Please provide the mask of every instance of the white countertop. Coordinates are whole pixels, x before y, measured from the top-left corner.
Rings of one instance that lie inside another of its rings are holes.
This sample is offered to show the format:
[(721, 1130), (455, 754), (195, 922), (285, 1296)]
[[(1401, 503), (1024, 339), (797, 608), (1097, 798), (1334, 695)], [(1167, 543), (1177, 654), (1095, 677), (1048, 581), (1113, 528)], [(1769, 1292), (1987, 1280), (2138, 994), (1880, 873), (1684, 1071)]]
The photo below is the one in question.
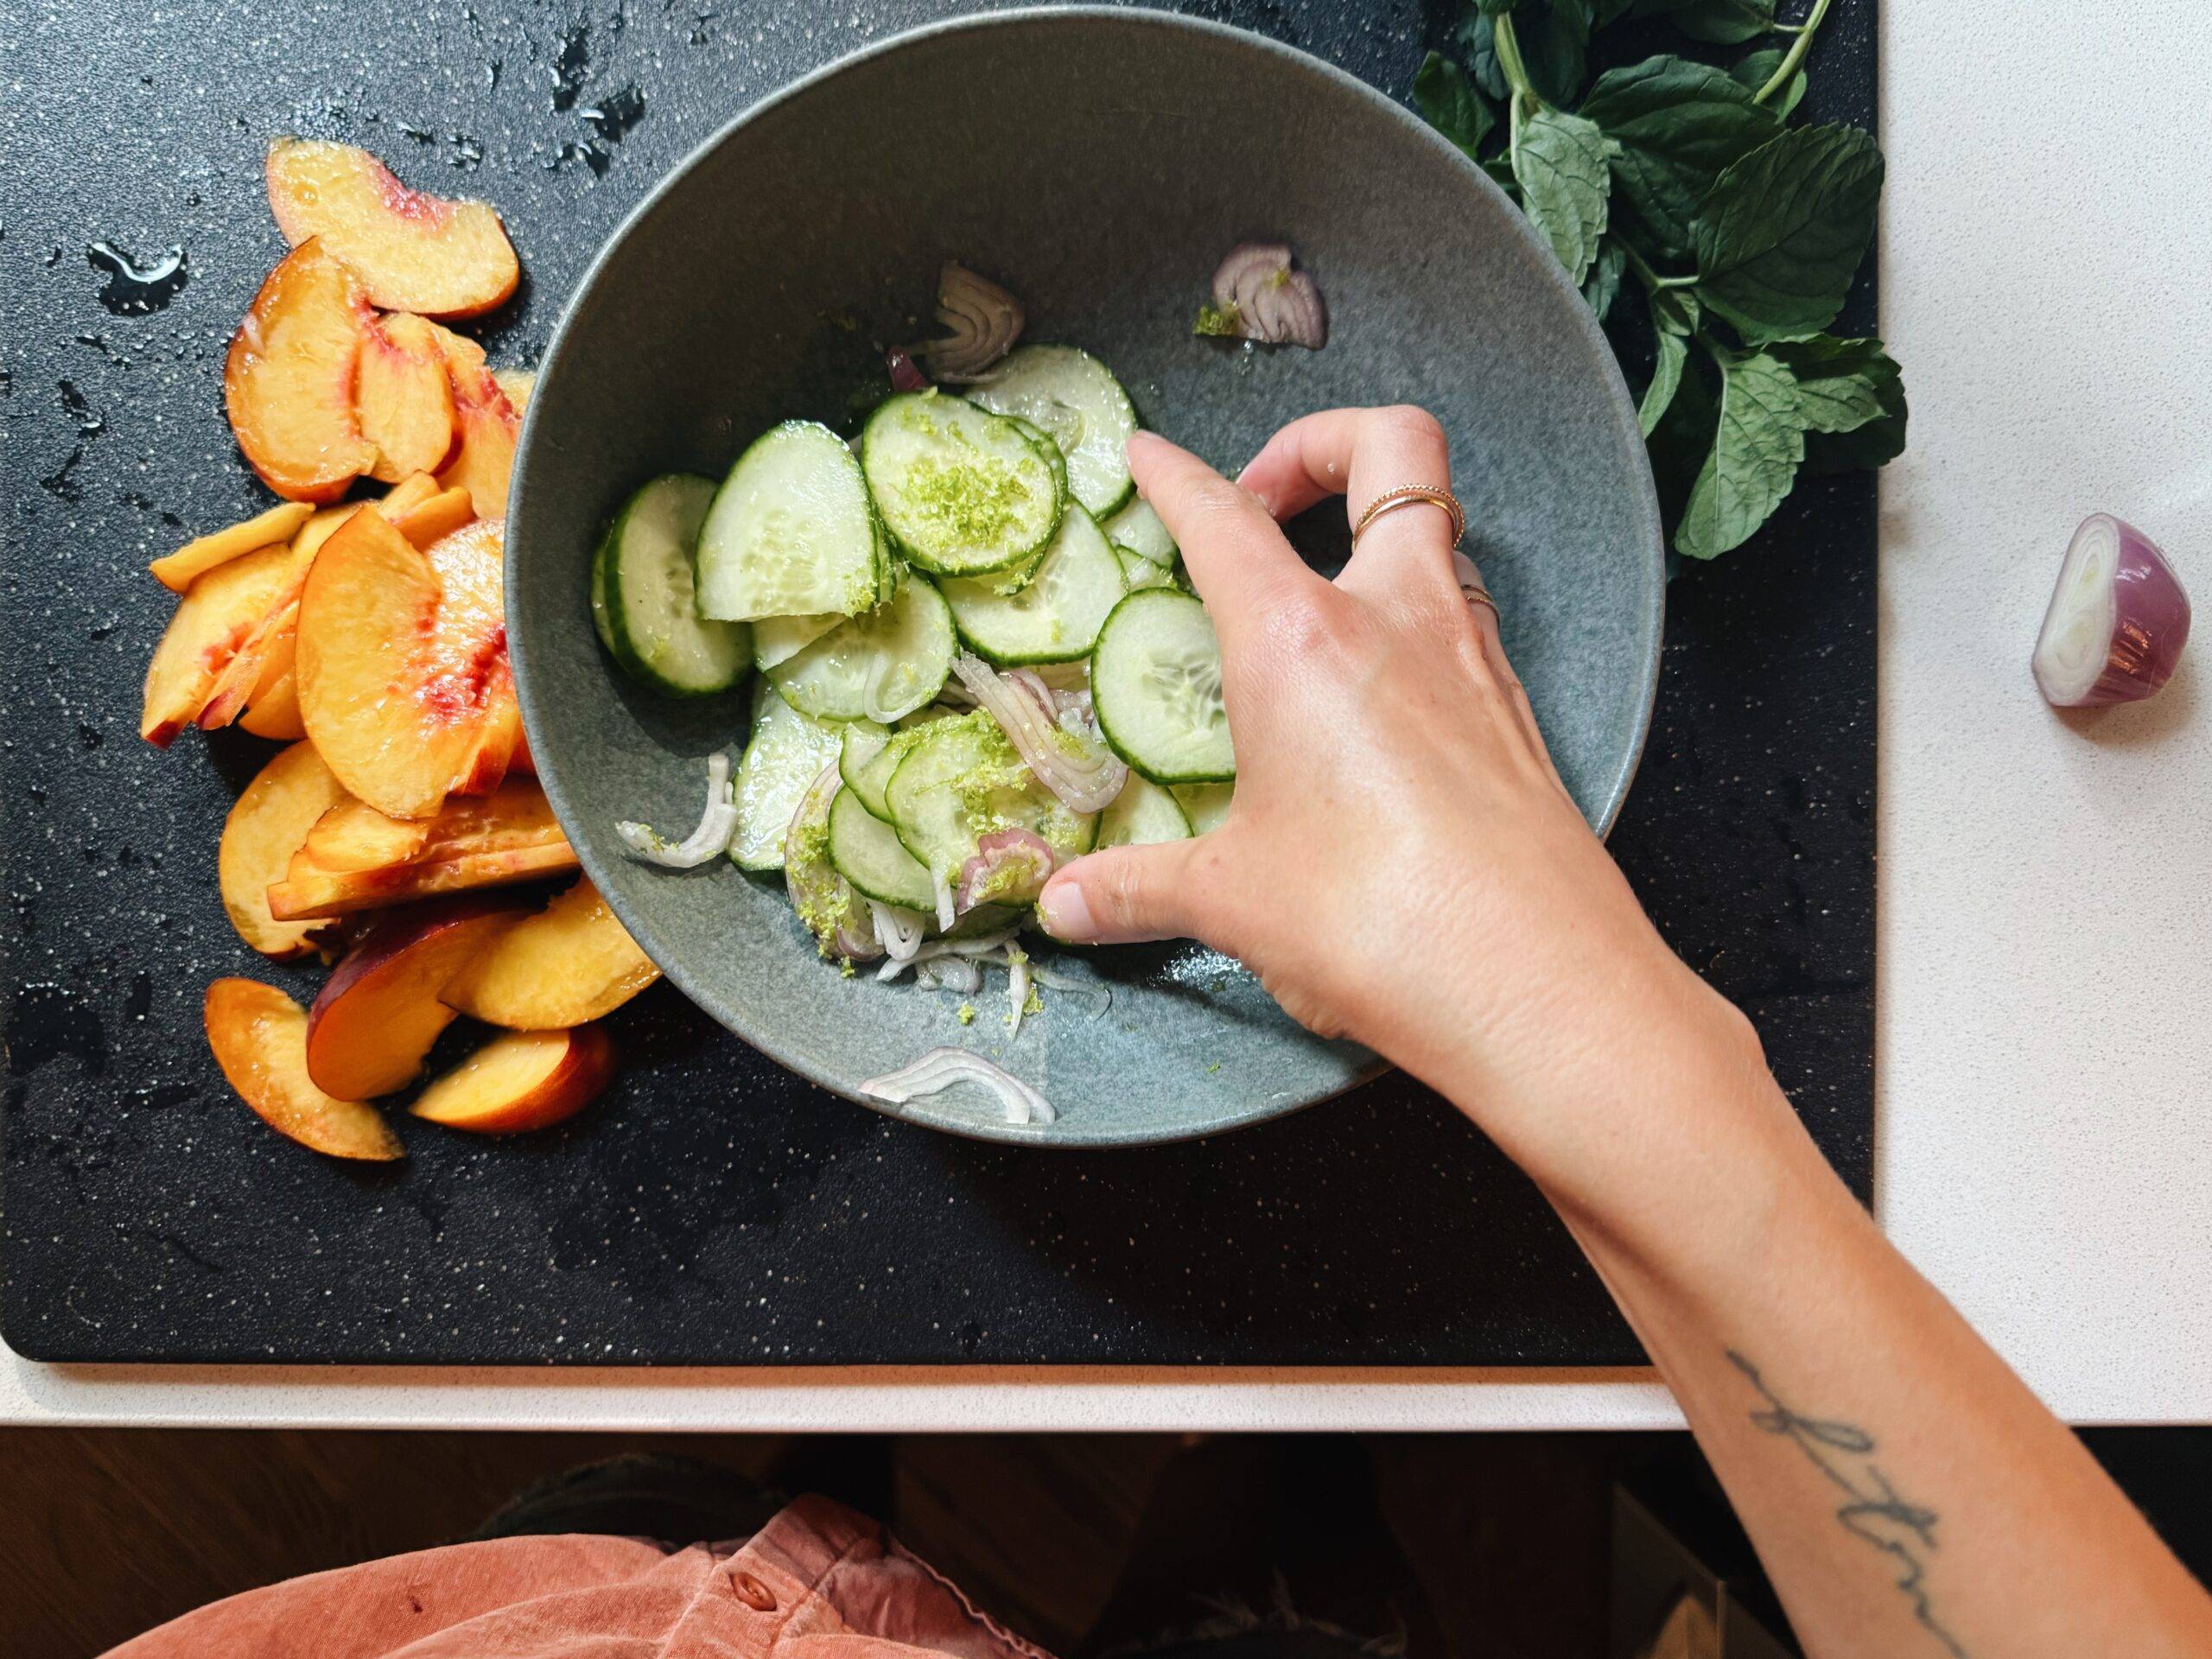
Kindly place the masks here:
[[(2078, 1421), (2212, 1421), (2212, 620), (2175, 683), (2153, 704), (2084, 721), (2055, 717), (2033, 693), (2025, 661), (2066, 539), (2087, 512), (2113, 510), (2152, 536), (2212, 607), (2212, 189), (2198, 161), (2212, 22), (2200, 0), (2145, 0), (2100, 13), (1959, 0), (1884, 0), (1882, 140), (1891, 163), (1885, 210), (1883, 320), (1913, 397), (1911, 448), (1884, 476), (1882, 506), (1877, 1210), (1888, 1231), (2062, 1414)], [(0, 1422), (709, 1429), (1663, 1427), (1681, 1423), (1666, 1393), (1641, 1371), (1325, 1371), (1098, 1370), (482, 1370), (38, 1366), (0, 1350)]]

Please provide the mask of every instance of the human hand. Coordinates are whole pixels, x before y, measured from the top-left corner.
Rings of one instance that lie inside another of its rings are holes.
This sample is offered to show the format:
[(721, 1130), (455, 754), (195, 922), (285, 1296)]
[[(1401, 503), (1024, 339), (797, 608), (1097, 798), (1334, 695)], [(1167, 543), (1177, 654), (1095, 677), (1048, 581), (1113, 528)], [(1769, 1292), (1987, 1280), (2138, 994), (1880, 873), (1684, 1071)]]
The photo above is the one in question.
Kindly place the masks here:
[(1239, 774), (1227, 822), (1193, 841), (1112, 849), (1077, 861), (1053, 877), (1040, 900), (1046, 926), (1062, 939), (1102, 943), (1192, 936), (1243, 961), (1292, 1016), (1319, 1033), (1353, 1037), (1452, 1096), (1539, 1178), (1575, 1166), (1578, 1142), (1597, 1129), (1583, 1107), (1626, 1097), (1653, 1065), (1751, 1042), (1747, 1025), (1669, 953), (1554, 772), (1523, 690), (1502, 652), (1493, 613), (1460, 592), (1446, 512), (1433, 505), (1405, 505), (1376, 518), (1334, 583), (1304, 565), (1274, 522), (1342, 493), (1352, 519), (1385, 490), (1409, 483), (1450, 487), (1443, 431), (1423, 410), (1395, 408), (1325, 411), (1283, 428), (1233, 485), (1165, 439), (1140, 432), (1128, 448), (1139, 487), (1170, 529), (1217, 626)]

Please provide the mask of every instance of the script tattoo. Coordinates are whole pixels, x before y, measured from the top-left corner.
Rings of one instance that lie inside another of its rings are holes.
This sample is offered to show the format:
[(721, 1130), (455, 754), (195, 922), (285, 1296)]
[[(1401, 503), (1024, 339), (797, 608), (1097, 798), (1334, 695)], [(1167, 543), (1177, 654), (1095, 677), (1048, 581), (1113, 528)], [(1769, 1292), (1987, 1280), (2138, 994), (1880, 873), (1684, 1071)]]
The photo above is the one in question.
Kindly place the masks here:
[(1835, 1516), (1846, 1530), (1893, 1558), (1899, 1569), (1895, 1586), (1910, 1605), (1918, 1622), (1953, 1659), (1968, 1659), (1966, 1649), (1936, 1618), (1926, 1586), (1926, 1556), (1936, 1551), (1936, 1512), (1901, 1497), (1872, 1459), (1878, 1443), (1866, 1430), (1847, 1423), (1803, 1416), (1783, 1403), (1764, 1382), (1757, 1366), (1732, 1349), (1726, 1355), (1767, 1402), (1749, 1419), (1756, 1427), (1792, 1441), (1846, 1499)]

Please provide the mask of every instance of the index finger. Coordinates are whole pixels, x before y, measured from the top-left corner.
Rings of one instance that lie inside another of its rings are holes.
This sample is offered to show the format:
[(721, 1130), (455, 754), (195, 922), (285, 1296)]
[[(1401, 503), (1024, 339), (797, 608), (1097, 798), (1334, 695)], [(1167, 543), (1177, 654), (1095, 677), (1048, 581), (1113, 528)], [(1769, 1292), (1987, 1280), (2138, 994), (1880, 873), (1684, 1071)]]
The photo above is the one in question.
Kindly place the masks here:
[(1262, 501), (1228, 480), (1201, 460), (1153, 433), (1138, 431), (1128, 441), (1127, 455), (1139, 489), (1174, 538), (1198, 594), (1217, 613), (1217, 627), (1225, 635), (1233, 635), (1242, 620), (1272, 591), (1304, 582), (1326, 586), (1299, 557)]
[[(1414, 405), (1337, 409), (1306, 416), (1278, 430), (1241, 474), (1239, 482), (1266, 502), (1277, 518), (1291, 517), (1332, 494), (1344, 496), (1348, 520), (1355, 526), (1379, 498), (1409, 486), (1450, 493), (1451, 479), (1448, 442), (1435, 417)], [(1338, 582), (1354, 591), (1389, 592), (1416, 573), (1440, 594), (1450, 575), (1451, 517), (1440, 505), (1419, 505), (1376, 518)]]

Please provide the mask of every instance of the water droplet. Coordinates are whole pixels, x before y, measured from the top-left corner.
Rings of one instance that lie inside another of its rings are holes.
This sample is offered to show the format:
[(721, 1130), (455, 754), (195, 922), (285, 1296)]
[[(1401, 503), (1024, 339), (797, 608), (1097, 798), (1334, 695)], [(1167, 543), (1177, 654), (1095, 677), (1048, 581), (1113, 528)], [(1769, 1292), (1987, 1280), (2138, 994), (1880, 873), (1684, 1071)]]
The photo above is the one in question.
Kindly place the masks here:
[(89, 438), (105, 429), (104, 417), (89, 405), (88, 400), (74, 384), (65, 378), (56, 383), (62, 406), (73, 420), (79, 435)]
[(94, 270), (110, 273), (98, 298), (109, 312), (120, 316), (144, 315), (164, 308), (188, 281), (185, 249), (173, 245), (162, 257), (141, 264), (109, 241), (98, 241), (86, 247), (87, 261)]
[(455, 132), (451, 138), (455, 153), (449, 158), (449, 165), (466, 170), (473, 170), (481, 164), (485, 152), (480, 141)]

